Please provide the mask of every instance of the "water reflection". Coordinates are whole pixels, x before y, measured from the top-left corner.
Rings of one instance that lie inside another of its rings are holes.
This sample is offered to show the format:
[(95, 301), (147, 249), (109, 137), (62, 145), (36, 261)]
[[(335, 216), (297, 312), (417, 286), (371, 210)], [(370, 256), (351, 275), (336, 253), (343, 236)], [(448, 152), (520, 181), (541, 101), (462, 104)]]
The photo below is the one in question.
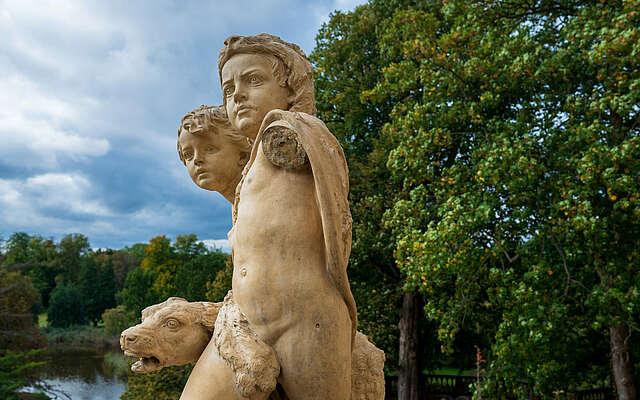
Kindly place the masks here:
[[(66, 393), (72, 400), (118, 400), (126, 388), (126, 375), (119, 377), (117, 369), (113, 367), (113, 363), (105, 362), (105, 355), (112, 352), (110, 359), (122, 357), (121, 352), (116, 350), (82, 349), (63, 347), (53, 347), (48, 349), (45, 356), (50, 361), (42, 370), (40, 376), (43, 381), (54, 389)], [(63, 395), (58, 398), (65, 398)]]

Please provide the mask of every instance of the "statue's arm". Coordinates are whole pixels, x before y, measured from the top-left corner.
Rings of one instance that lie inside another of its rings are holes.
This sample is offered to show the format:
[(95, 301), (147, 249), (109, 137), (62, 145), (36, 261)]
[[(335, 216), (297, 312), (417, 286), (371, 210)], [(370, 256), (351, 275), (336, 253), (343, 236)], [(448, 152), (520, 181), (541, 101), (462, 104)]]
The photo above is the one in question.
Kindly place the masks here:
[(308, 159), (306, 153), (298, 140), (296, 131), (291, 124), (284, 120), (276, 120), (269, 125), (264, 131), (262, 139), (262, 145), (263, 153), (270, 162), (277, 166), (288, 169), (302, 169), (308, 165)]

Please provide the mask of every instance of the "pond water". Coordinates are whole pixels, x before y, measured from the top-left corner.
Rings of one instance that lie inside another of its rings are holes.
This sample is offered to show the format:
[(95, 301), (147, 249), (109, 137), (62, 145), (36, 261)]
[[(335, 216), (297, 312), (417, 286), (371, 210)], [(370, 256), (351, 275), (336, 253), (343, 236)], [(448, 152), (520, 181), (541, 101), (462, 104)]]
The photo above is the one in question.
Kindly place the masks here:
[[(49, 396), (57, 395), (57, 399), (88, 400), (118, 400), (120, 396), (126, 389), (126, 375), (123, 374), (122, 365), (123, 356), (121, 351), (113, 349), (81, 349), (65, 347), (51, 347), (46, 351), (45, 356), (50, 362), (41, 369), (40, 379), (54, 390)], [(119, 371), (114, 366), (119, 360), (121, 367)], [(25, 391), (33, 391), (28, 387)], [(60, 393), (66, 393), (67, 397)]]

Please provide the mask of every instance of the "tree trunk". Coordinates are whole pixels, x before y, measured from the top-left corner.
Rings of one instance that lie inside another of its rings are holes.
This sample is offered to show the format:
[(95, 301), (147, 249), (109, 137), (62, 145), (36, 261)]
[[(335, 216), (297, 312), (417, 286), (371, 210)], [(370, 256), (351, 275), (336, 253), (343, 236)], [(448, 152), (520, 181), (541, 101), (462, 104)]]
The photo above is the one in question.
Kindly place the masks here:
[(634, 383), (633, 364), (630, 355), (630, 346), (629, 341), (630, 337), (627, 325), (618, 325), (610, 328), (611, 363), (615, 387), (618, 400), (636, 400), (636, 389)]
[(420, 400), (421, 373), (418, 357), (418, 342), (419, 334), (418, 323), (421, 310), (420, 305), (420, 298), (418, 294), (414, 293), (405, 293), (403, 297), (402, 315), (399, 324), (399, 360), (398, 383), (398, 400)]

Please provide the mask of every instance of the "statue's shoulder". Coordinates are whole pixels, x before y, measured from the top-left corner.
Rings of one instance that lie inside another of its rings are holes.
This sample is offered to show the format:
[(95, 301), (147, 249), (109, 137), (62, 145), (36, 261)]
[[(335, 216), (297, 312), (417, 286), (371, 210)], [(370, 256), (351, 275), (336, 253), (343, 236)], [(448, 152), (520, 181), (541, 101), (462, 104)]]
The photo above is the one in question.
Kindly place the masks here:
[(265, 117), (261, 131), (261, 140), (263, 153), (268, 160), (275, 165), (287, 169), (298, 170), (308, 167), (309, 161), (304, 144), (304, 138), (310, 129), (314, 129), (310, 126), (321, 121), (315, 117), (305, 113), (280, 110), (272, 110)]
[(287, 169), (298, 170), (308, 166), (309, 160), (296, 130), (292, 124), (285, 120), (276, 120), (270, 124), (264, 132), (262, 138), (262, 149), (265, 156), (273, 165)]

